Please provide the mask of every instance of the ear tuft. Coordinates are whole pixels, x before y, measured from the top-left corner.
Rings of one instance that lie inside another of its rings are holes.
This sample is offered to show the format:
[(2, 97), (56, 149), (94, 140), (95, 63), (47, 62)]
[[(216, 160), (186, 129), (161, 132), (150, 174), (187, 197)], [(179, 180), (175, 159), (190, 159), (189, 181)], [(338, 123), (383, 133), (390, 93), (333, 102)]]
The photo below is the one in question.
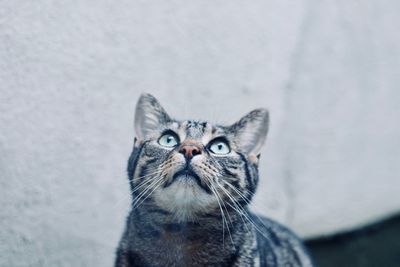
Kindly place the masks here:
[(236, 123), (229, 127), (230, 132), (232, 132), (234, 136), (235, 141), (241, 150), (245, 153), (249, 155), (259, 155), (261, 149), (266, 139), (268, 131), (269, 123), (269, 112), (265, 109), (255, 109), (243, 117)]
[(140, 141), (146, 140), (152, 132), (159, 128), (161, 124), (165, 123), (171, 120), (169, 116), (161, 105), (155, 97), (150, 94), (144, 93), (139, 97), (136, 107), (134, 123), (134, 126), (137, 139)]

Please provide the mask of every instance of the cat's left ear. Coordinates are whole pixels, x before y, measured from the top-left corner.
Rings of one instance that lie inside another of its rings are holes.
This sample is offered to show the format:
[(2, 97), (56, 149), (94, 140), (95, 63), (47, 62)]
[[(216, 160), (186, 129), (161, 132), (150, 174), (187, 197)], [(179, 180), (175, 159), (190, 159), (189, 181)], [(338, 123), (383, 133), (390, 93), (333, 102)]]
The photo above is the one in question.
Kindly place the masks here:
[(240, 119), (240, 120), (229, 127), (229, 131), (233, 134), (235, 141), (241, 151), (250, 156), (254, 157), (258, 156), (267, 136), (269, 124), (269, 112), (265, 109), (255, 109)]
[(140, 97), (137, 103), (136, 107), (134, 123), (135, 132), (137, 137), (138, 141), (142, 141), (147, 139), (153, 131), (157, 130), (161, 125), (166, 123), (171, 120), (169, 116), (161, 105), (155, 97), (150, 94), (143, 93)]

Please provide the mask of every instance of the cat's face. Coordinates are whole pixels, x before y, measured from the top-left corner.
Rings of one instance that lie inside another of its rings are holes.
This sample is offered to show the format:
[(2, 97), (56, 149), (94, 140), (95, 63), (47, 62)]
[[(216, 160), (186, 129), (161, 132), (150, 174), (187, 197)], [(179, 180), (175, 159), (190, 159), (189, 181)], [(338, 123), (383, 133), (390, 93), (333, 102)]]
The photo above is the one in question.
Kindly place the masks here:
[(135, 148), (132, 154), (128, 169), (134, 198), (133, 209), (144, 201), (150, 201), (159, 208), (176, 215), (180, 221), (193, 220), (200, 214), (211, 213), (225, 209), (237, 208), (239, 204), (243, 206), (250, 200), (256, 188), (258, 177), (257, 165), (259, 152), (265, 140), (268, 128), (268, 112), (263, 109), (258, 109), (251, 112), (234, 124), (229, 126), (214, 125), (208, 122), (191, 120), (179, 121), (172, 119), (153, 96), (144, 93), (140, 98), (137, 105), (135, 117), (135, 127), (136, 135)]

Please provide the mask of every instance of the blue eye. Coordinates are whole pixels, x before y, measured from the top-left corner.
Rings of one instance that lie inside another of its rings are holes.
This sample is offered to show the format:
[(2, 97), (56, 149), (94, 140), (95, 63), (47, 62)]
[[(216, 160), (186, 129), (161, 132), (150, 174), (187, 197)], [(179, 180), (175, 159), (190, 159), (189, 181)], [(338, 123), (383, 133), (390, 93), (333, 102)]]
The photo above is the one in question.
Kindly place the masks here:
[(173, 134), (166, 133), (159, 138), (158, 143), (161, 145), (165, 147), (174, 147), (178, 144), (178, 140), (176, 136), (172, 135)]
[(227, 154), (230, 152), (230, 149), (228, 145), (225, 141), (219, 140), (215, 140), (217, 141), (212, 141), (209, 147), (210, 151), (216, 154), (222, 155)]

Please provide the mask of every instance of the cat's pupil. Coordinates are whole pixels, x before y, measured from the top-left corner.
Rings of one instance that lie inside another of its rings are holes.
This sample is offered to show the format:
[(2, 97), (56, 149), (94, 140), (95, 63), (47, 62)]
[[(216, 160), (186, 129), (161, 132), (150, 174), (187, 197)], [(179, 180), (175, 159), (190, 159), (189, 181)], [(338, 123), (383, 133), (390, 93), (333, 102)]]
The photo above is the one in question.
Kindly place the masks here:
[(220, 145), (219, 143), (218, 148), (220, 151), (223, 147), (223, 145), (221, 144)]
[(168, 137), (167, 139), (167, 143), (170, 143), (172, 141), (172, 137)]

